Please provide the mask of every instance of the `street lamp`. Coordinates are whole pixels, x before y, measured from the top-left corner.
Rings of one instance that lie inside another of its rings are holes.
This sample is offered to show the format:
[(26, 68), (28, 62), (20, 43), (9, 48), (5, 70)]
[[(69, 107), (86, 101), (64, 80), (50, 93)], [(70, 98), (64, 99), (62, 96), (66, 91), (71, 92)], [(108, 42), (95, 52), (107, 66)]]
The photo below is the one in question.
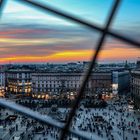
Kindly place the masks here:
[(126, 127), (124, 123), (125, 122), (122, 122), (122, 126), (121, 126), (123, 133), (123, 140), (125, 140), (125, 131)]

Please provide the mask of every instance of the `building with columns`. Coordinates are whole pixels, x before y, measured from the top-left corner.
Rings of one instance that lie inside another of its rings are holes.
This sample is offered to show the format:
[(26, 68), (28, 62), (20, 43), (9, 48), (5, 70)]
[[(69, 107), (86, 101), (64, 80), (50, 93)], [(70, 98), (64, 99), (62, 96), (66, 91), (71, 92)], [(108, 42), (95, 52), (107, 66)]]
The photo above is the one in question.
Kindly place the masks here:
[(7, 92), (10, 93), (19, 94), (23, 94), (25, 93), (30, 94), (31, 92), (31, 70), (25, 69), (11, 69), (6, 72), (7, 78)]
[[(22, 69), (16, 68), (15, 69), (11, 69), (6, 72), (6, 81), (7, 91), (8, 93), (21, 94), (25, 94), (27, 95), (31, 93), (33, 97), (41, 98), (56, 97), (73, 97), (77, 96), (77, 92), (82, 82), (82, 78), (85, 76), (83, 71), (78, 71), (58, 70), (52, 71), (42, 70), (38, 70), (34, 71), (29, 69), (21, 68)], [(93, 72), (92, 73), (86, 85), (86, 87), (84, 93), (85, 96), (94, 96), (98, 94), (106, 95), (115, 94), (122, 92), (125, 88), (129, 88), (129, 72), (127, 71), (110, 71), (112, 70), (106, 71), (97, 70)]]
[[(79, 88), (82, 81), (82, 79), (84, 75), (82, 72), (64, 72), (66, 73), (60, 72), (35, 72), (37, 73), (32, 73), (32, 90), (33, 96), (39, 97), (39, 98), (43, 97), (44, 98), (50, 96), (76, 96), (76, 94)], [(97, 72), (93, 74), (90, 77), (85, 89), (85, 95), (90, 96), (94, 95), (94, 93), (97, 94), (103, 93), (107, 94), (112, 93), (112, 73), (108, 72)]]
[(140, 109), (140, 70), (134, 70), (132, 71), (131, 72), (131, 93), (134, 99), (135, 106)]
[(2, 70), (0, 70), (0, 97), (3, 97), (5, 93), (5, 72)]

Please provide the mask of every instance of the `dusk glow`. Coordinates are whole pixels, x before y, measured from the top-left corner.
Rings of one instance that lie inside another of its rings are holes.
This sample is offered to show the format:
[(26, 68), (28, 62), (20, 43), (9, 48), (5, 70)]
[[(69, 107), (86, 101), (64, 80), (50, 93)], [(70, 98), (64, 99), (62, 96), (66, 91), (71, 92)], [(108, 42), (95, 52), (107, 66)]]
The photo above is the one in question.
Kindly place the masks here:
[(0, 0), (0, 10), (1, 14), (0, 29), (0, 140), (82, 140), (140, 140), (140, 47), (140, 0)]
[[(84, 61), (88, 61), (91, 57), (94, 52), (94, 48), (100, 36), (100, 34), (88, 30), (67, 21), (59, 18), (52, 15), (49, 15), (20, 3), (16, 2), (12, 1), (8, 1), (3, 13), (2, 20), (0, 24), (0, 63), (6, 63), (13, 62), (11, 63), (38, 62), (61, 62)], [(72, 0), (67, 2), (62, 0), (58, 2), (55, 0), (46, 2), (45, 0), (41, 0), (44, 4), (48, 3), (49, 4), (65, 10), (85, 19), (98, 24), (102, 26), (105, 22), (108, 13), (112, 4), (112, 0), (102, 0), (89, 2)], [(138, 40), (140, 36), (139, 27), (139, 19), (137, 18), (139, 14), (140, 2), (137, 0), (124, 0), (112, 27), (115, 31), (133, 38), (136, 40)], [(99, 57), (99, 61), (109, 61), (136, 60), (140, 55), (140, 51), (117, 40), (112, 39), (108, 39)], [(129, 11), (130, 7), (134, 10)], [(131, 17), (129, 16), (131, 13)]]

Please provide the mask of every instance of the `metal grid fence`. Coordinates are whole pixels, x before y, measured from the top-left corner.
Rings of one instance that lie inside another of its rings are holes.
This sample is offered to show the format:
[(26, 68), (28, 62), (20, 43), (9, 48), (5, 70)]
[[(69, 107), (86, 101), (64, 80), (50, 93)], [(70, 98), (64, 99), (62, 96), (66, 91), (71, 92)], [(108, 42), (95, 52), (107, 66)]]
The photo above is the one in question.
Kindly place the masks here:
[[(79, 137), (84, 139), (87, 140), (92, 139), (90, 138), (79, 131), (76, 131), (70, 128), (70, 126), (72, 122), (72, 120), (75, 115), (83, 95), (86, 84), (95, 65), (97, 60), (98, 55), (100, 52), (104, 44), (105, 40), (108, 35), (119, 40), (134, 46), (134, 47), (138, 48), (140, 47), (140, 43), (132, 39), (125, 36), (123, 36), (112, 31), (110, 28), (111, 25), (116, 13), (117, 13), (121, 0), (114, 0), (114, 2), (112, 6), (112, 8), (108, 16), (108, 18), (104, 27), (102, 28), (99, 26), (95, 24), (89, 22), (85, 20), (66, 12), (62, 11), (61, 10), (54, 7), (52, 7), (48, 5), (44, 5), (41, 3), (31, 0), (13, 0), (25, 4), (28, 6), (31, 6), (37, 9), (38, 10), (42, 10), (44, 13), (47, 12), (68, 20), (71, 22), (76, 23), (80, 25), (84, 26), (84, 27), (97, 32), (100, 32), (101, 34), (100, 38), (97, 43), (96, 47), (96, 51), (92, 58), (90, 65), (87, 71), (86, 70), (85, 78), (84, 76), (79, 90), (77, 94), (78, 94), (78, 97), (76, 99), (70, 112), (68, 120), (65, 125), (64, 125), (48, 116), (44, 116), (38, 113), (33, 111), (28, 108), (21, 106), (15, 103), (5, 99), (0, 99), (0, 106), (2, 106), (13, 110), (23, 114), (45, 124), (48, 124), (52, 126), (62, 130), (61, 132), (60, 139), (61, 140), (65, 139), (65, 137), (68, 132)], [(0, 14), (2, 14), (2, 10), (5, 5), (6, 0), (0, 0)]]

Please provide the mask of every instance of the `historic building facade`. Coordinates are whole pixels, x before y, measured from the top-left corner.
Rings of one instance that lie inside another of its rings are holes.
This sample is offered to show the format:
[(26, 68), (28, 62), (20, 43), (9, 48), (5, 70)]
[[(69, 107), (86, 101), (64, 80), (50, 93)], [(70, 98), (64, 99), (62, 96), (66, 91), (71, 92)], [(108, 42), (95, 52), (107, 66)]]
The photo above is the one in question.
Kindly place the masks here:
[(22, 69), (10, 69), (12, 70), (8, 70), (6, 73), (7, 77), (7, 92), (18, 94), (23, 94), (25, 93), (30, 94), (31, 92), (31, 72), (30, 70)]
[[(82, 82), (83, 77), (85, 76), (83, 72), (77, 71), (78, 72), (73, 71), (69, 72), (57, 71), (53, 72), (41, 71), (33, 71), (26, 69), (11, 69), (6, 72), (6, 83), (7, 91), (8, 93), (23, 94), (28, 94), (32, 93), (32, 96), (40, 98), (46, 98), (55, 96), (56, 97), (65, 97), (65, 96), (69, 97), (76, 96), (77, 94), (78, 89), (79, 89)], [(102, 94), (106, 95), (115, 94), (119, 93), (120, 89), (126, 88), (130, 87), (127, 85), (129, 85), (128, 72), (123, 72), (103, 71), (94, 71), (91, 75), (86, 85), (84, 93), (85, 93), (85, 96), (93, 96), (98, 94)]]
[(136, 71), (131, 71), (131, 92), (134, 99), (134, 102), (137, 108), (140, 108), (140, 70), (134, 70)]
[(5, 92), (5, 72), (1, 70), (0, 71), (0, 96), (3, 96)]
[[(66, 96), (76, 95), (77, 92), (80, 87), (81, 82), (84, 75), (82, 72), (69, 72), (65, 73), (55, 72), (35, 72), (37, 73), (32, 73), (32, 90), (33, 96), (42, 96), (44, 97), (50, 95), (61, 96), (68, 95)], [(95, 92), (95, 94), (104, 93), (111, 93), (112, 91), (112, 73), (103, 72), (99, 72), (91, 75), (89, 80), (86, 86), (85, 91), (85, 95), (90, 96), (94, 95)]]

